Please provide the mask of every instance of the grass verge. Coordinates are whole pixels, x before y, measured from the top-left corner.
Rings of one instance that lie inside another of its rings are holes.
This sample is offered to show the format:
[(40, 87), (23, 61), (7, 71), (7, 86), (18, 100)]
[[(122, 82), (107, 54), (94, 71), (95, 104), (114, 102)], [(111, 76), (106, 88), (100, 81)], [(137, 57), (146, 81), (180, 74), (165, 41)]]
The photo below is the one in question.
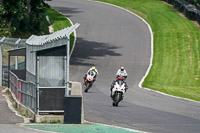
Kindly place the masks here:
[[(72, 25), (68, 19), (67, 20), (66, 16), (63, 15), (59, 12), (54, 9), (53, 9), (49, 7), (47, 7), (46, 10), (46, 14), (49, 16), (50, 22), (53, 26), (54, 30), (54, 32), (55, 32), (64, 28), (68, 27)], [(74, 48), (73, 47), (74, 39), (74, 34), (73, 32), (70, 36), (70, 49)]]
[(144, 87), (163, 92), (172, 95), (186, 98), (194, 100), (200, 101), (200, 46), (200, 35), (199, 28), (191, 21), (186, 18), (173, 8), (166, 3), (162, 1), (158, 0), (97, 0), (100, 1), (110, 3), (124, 8), (129, 10), (135, 13), (145, 19), (150, 25), (152, 29), (154, 38), (154, 50), (152, 66), (150, 72), (144, 81), (142, 85)]

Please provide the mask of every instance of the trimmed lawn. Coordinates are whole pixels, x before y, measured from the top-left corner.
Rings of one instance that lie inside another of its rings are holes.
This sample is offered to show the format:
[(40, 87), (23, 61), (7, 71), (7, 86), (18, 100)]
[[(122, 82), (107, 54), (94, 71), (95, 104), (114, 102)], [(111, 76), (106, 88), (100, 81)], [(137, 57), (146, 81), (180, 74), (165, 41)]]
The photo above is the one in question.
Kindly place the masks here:
[(135, 13), (145, 19), (150, 25), (152, 29), (154, 38), (154, 45), (153, 64), (149, 74), (146, 78), (143, 83), (143, 87), (144, 87), (170, 94), (176, 96), (187, 98), (195, 100), (200, 101), (200, 40), (200, 31), (198, 27), (191, 21), (186, 18), (173, 8), (166, 3), (162, 1), (158, 0), (99, 0), (97, 1), (107, 2), (127, 9)]

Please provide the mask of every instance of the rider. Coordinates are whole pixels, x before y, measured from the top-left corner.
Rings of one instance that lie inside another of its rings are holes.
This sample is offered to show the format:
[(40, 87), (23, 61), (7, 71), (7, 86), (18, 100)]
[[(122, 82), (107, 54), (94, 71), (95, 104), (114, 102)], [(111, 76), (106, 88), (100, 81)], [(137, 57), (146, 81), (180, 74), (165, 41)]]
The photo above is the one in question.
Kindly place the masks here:
[(98, 76), (98, 70), (94, 67), (96, 66), (92, 66), (85, 75), (84, 78), (84, 82), (86, 79), (87, 75), (89, 71), (93, 71), (95, 74), (93, 82), (97, 81), (96, 80), (97, 74)]
[(126, 80), (128, 74), (127, 73), (124, 67), (122, 67), (124, 66), (120, 67), (120, 70), (119, 68), (116, 74), (116, 78), (118, 78), (121, 74), (125, 79)]
[[(125, 83), (125, 92), (128, 90), (128, 86), (126, 82), (127, 75), (128, 75), (124, 67), (122, 67), (124, 66), (120, 67), (120, 70), (119, 68), (116, 74), (116, 80), (113, 81), (111, 85), (110, 92), (111, 90), (111, 98), (112, 96), (112, 90), (116, 81), (121, 80)], [(123, 76), (123, 78), (120, 77)]]

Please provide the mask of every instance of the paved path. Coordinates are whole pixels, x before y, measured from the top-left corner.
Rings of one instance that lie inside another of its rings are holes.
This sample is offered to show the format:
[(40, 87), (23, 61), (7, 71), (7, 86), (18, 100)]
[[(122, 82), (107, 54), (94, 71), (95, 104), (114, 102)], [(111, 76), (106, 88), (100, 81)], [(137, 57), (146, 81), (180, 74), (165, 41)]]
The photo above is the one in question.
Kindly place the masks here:
[(23, 118), (16, 116), (14, 112), (10, 110), (7, 103), (5, 98), (2, 93), (3, 88), (0, 88), (0, 124), (10, 124), (23, 123)]
[[(199, 133), (200, 129), (200, 104), (159, 94), (154, 92), (139, 88), (138, 85), (140, 81), (145, 74), (148, 67), (151, 53), (151, 43), (150, 33), (146, 24), (136, 16), (118, 8), (100, 3), (86, 0), (53, 0), (48, 3), (71, 19), (75, 23), (80, 23), (80, 26), (77, 30), (77, 44), (71, 57), (70, 70), (70, 80), (75, 81), (82, 81), (83, 76), (90, 66), (95, 65), (99, 71), (99, 76), (93, 88), (86, 94), (84, 94), (84, 107), (86, 120), (96, 122), (109, 124), (157, 133), (170, 133), (174, 132), (179, 133)], [(129, 89), (124, 98), (124, 101), (119, 104), (119, 107), (112, 107), (112, 103), (109, 94), (110, 85), (115, 76), (116, 71), (121, 66), (125, 66), (129, 75), (127, 81)]]
[(23, 118), (19, 117), (12, 111), (11, 110), (8, 106), (8, 105), (5, 98), (2, 93), (3, 88), (1, 86), (0, 89), (0, 133), (43, 133), (38, 131), (28, 129), (20, 126), (16, 124), (18, 123), (22, 123), (24, 122)]

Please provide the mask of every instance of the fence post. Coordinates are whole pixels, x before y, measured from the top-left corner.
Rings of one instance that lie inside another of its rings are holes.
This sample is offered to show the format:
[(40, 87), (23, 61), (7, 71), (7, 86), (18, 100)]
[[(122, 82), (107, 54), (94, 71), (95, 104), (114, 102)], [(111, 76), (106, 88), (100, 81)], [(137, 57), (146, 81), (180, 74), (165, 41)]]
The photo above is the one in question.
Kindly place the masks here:
[[(15, 56), (15, 70), (19, 69), (18, 68), (18, 58), (19, 57)], [(16, 44), (16, 48), (18, 48), (18, 45), (21, 40), (20, 38), (14, 43)]]
[(1, 43), (0, 46), (0, 86), (2, 86), (2, 52)]
[(39, 56), (36, 56), (36, 107), (37, 105), (36, 109), (36, 113), (38, 116), (39, 112), (39, 90), (40, 92), (39, 87)]
[(5, 39), (5, 37), (3, 37), (0, 41), (0, 86), (2, 86), (2, 43)]

